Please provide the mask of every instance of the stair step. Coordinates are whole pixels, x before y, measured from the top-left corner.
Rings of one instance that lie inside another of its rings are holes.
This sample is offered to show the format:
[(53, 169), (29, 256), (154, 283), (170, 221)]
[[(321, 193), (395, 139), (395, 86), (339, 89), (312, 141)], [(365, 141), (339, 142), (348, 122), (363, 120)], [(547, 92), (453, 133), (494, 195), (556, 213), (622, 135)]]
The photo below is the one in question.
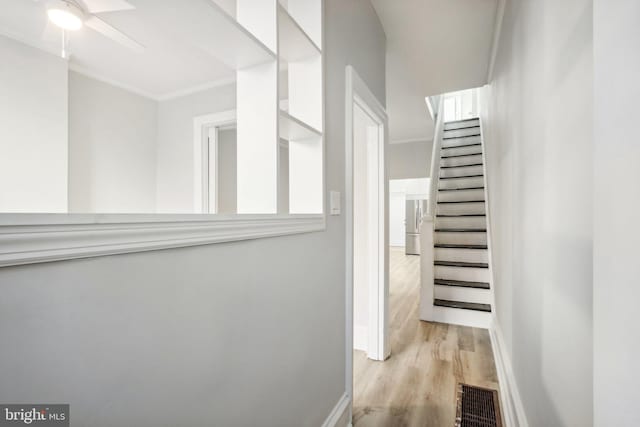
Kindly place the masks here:
[(437, 228), (433, 230), (436, 232), (462, 233), (469, 232), (475, 232), (479, 233), (482, 232), (486, 232), (486, 229), (474, 228)]
[[(434, 242), (437, 244), (444, 244), (487, 245), (487, 233), (479, 231), (459, 232), (441, 232), (434, 232)], [(443, 257), (437, 257), (441, 259), (446, 259)], [(438, 250), (434, 248), (434, 252)], [(445, 276), (437, 276), (440, 277), (447, 277)]]
[[(456, 158), (464, 157), (473, 156), (480, 154), (481, 153), (472, 153), (468, 154), (451, 155), (447, 156), (441, 156), (441, 159)], [(450, 147), (453, 148), (460, 148), (458, 147)]]
[(476, 249), (480, 250), (484, 249), (488, 249), (488, 245), (484, 245), (462, 244), (435, 244), (434, 247), (437, 248), (441, 248), (462, 249)]
[(439, 177), (439, 179), (453, 179), (466, 178), (483, 177), (483, 174), (476, 174), (474, 175), (455, 176), (449, 177)]
[(479, 186), (481, 187), (471, 187), (451, 188), (445, 188), (443, 189), (439, 188), (438, 191), (446, 191), (444, 192), (452, 191), (471, 190), (484, 190), (485, 187), (483, 186)]
[(477, 214), (473, 213), (471, 214), (439, 214), (435, 216), (438, 217), (454, 217), (452, 218), (459, 217), (484, 217), (487, 215), (485, 214)]
[(454, 180), (449, 180), (439, 181), (437, 184), (437, 188), (443, 190), (451, 190), (459, 188), (476, 187), (484, 187), (485, 183), (484, 180), (484, 176), (479, 177)]
[(479, 117), (476, 117), (472, 118), (462, 119), (458, 120), (448, 121), (445, 122), (445, 127), (447, 124), (451, 124), (464, 122), (476, 120), (479, 120)]
[[(461, 136), (448, 137), (444, 137), (441, 139), (446, 140), (459, 139), (471, 137), (481, 136), (479, 133), (477, 134), (473, 134)], [(456, 129), (451, 129), (454, 130)]]
[[(483, 144), (481, 143), (471, 143), (469, 144), (453, 146), (442, 146), (441, 149), (444, 150), (450, 149), (467, 147), (476, 146), (480, 146)], [(466, 138), (464, 137), (456, 137), (456, 139), (461, 138)], [(442, 138), (445, 139), (453, 139), (451, 138)], [(473, 136), (479, 136), (477, 135), (470, 135)]]
[(441, 204), (446, 204), (465, 203), (483, 203), (486, 201), (484, 200), (462, 200), (460, 201), (439, 201), (436, 203)]
[(451, 261), (435, 260), (433, 265), (440, 266), (454, 267), (471, 268), (488, 268), (488, 263), (477, 263), (469, 262)]
[(478, 166), (483, 166), (483, 163), (474, 163), (470, 164), (466, 164), (450, 166), (440, 166), (441, 169), (448, 169), (465, 167)]
[(474, 125), (461, 127), (457, 127), (453, 129), (444, 129), (444, 131), (449, 131), (465, 129), (478, 128), (480, 128), (480, 125), (478, 124)]
[(434, 285), (447, 286), (460, 287), (480, 289), (490, 289), (490, 284), (486, 282), (481, 282), (465, 281), (445, 279), (439, 279), (435, 278), (434, 281)]
[(491, 312), (491, 304), (472, 303), (456, 301), (436, 299), (435, 298), (434, 303), (435, 306), (454, 308), (461, 309), (478, 311), (487, 312)]

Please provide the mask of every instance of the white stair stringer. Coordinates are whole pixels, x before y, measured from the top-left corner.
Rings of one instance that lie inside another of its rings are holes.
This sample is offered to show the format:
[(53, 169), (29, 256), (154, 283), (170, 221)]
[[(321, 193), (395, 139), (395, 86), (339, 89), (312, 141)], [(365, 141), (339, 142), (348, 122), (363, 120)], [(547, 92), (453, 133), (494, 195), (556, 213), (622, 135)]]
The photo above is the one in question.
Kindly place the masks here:
[(434, 217), (433, 254), (434, 261), (433, 270), (433, 305), (429, 311), (429, 320), (460, 325), (489, 328), (494, 303), (490, 265), (490, 250), (487, 237), (486, 186), (482, 136), (479, 118), (441, 124), (440, 144), (435, 161), (438, 169), (433, 178), (436, 196)]

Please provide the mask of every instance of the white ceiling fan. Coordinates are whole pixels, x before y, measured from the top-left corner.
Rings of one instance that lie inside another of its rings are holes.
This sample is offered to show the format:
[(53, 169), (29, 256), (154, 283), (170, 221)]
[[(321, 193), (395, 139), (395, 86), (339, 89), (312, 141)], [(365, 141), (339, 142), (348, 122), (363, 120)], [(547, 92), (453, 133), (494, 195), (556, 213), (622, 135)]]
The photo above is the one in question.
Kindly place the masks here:
[(68, 31), (76, 31), (86, 26), (108, 38), (124, 46), (137, 52), (144, 52), (144, 46), (98, 17), (97, 14), (107, 12), (111, 12), (136, 9), (133, 5), (124, 0), (51, 0), (46, 2), (46, 10), (49, 21), (58, 27), (62, 29), (62, 58), (68, 57)]

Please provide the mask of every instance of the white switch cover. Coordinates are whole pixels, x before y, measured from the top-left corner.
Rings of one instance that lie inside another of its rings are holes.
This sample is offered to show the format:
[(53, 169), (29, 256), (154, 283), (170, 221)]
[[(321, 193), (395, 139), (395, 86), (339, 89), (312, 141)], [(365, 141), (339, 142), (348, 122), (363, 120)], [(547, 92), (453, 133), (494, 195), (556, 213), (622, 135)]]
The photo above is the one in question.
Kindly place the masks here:
[(341, 196), (340, 192), (336, 191), (330, 191), (330, 215), (340, 215), (341, 211), (341, 200), (340, 196)]

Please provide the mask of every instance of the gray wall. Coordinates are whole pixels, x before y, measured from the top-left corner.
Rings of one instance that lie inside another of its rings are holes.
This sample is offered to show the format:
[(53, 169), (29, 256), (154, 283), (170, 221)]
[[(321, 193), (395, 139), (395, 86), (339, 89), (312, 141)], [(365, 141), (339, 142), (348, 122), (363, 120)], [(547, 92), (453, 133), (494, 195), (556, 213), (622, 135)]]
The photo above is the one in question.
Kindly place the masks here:
[(487, 90), (486, 155), (495, 282), (496, 314), (501, 327), (530, 426), (588, 426), (592, 424), (593, 393), (592, 388), (592, 227), (593, 194), (592, 137), (593, 99), (592, 1), (588, 0), (516, 0), (508, 1), (493, 81)]
[(640, 3), (635, 0), (594, 0), (594, 83), (595, 93), (594, 164), (595, 170), (594, 233), (594, 425), (599, 427), (640, 425), (640, 413), (637, 409), (637, 403), (640, 398), (638, 383), (640, 379), (637, 362), (640, 351), (640, 330), (637, 305), (640, 294), (639, 287), (640, 268), (637, 243), (640, 239), (638, 224), (638, 212), (640, 208), (640, 170), (638, 166), (640, 158), (640, 146), (637, 135), (638, 103), (640, 96)]
[(236, 129), (218, 130), (218, 213), (237, 213), (237, 133)]
[[(0, 402), (70, 402), (72, 426), (107, 426), (320, 426), (345, 390), (345, 217), (328, 217), (327, 231), (294, 236), (0, 269), (0, 340), (3, 350), (0, 354)], [(369, 0), (326, 0), (326, 132), (326, 177), (328, 189), (344, 192), (344, 96), (345, 66), (352, 63), (384, 104), (385, 36)]]
[(69, 211), (75, 213), (154, 213), (156, 192), (156, 163), (157, 105), (155, 101), (75, 72), (69, 71)]
[(433, 143), (432, 141), (418, 142), (394, 143), (389, 145), (389, 179), (395, 179), (423, 178), (430, 176), (430, 171)]

